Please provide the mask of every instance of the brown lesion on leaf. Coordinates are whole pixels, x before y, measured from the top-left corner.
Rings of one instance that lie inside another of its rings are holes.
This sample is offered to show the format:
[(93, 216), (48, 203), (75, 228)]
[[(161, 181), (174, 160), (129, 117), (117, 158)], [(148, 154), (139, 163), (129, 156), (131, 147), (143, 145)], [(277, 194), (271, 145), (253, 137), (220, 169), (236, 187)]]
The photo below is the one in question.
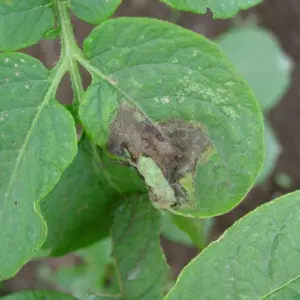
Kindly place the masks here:
[(204, 131), (198, 124), (189, 123), (181, 120), (172, 120), (159, 123), (155, 123), (145, 116), (136, 108), (123, 103), (120, 106), (119, 111), (110, 129), (111, 132), (108, 144), (108, 149), (113, 155), (124, 156), (127, 150), (133, 161), (138, 161), (140, 156), (144, 156), (151, 157), (161, 169), (165, 177), (170, 184), (175, 183), (186, 174), (190, 172), (194, 173), (198, 162), (206, 151), (211, 149), (212, 145)]

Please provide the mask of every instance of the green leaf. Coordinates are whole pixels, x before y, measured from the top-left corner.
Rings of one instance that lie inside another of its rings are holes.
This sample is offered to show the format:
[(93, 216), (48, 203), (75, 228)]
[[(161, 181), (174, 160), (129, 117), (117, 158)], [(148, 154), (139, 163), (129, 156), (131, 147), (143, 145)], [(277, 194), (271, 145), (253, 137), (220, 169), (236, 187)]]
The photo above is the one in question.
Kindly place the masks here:
[(6, 300), (75, 300), (77, 299), (69, 295), (67, 295), (52, 291), (27, 291), (15, 294), (0, 298)]
[[(263, 125), (261, 112), (245, 82), (241, 79), (217, 45), (192, 32), (162, 21), (139, 18), (121, 18), (107, 21), (93, 31), (84, 43), (85, 56), (89, 61), (82, 58), (81, 63), (93, 74), (92, 92), (88, 90), (79, 109), (79, 116), (85, 129), (96, 143), (118, 156), (124, 155), (123, 148), (127, 148), (133, 160), (141, 155), (151, 157), (160, 168), (180, 199), (187, 195), (195, 199), (194, 207), (191, 201), (180, 203), (174, 209), (181, 213), (198, 216), (210, 216), (220, 214), (230, 210), (241, 201), (252, 185), (260, 169), (263, 159)], [(191, 188), (192, 184), (187, 181), (193, 179), (195, 187)], [(100, 125), (103, 118), (106, 126)], [(119, 108), (116, 114), (116, 102)]]
[(291, 189), (293, 184), (293, 181), (290, 175), (283, 172), (281, 172), (276, 174), (274, 179), (276, 183), (280, 188), (285, 189)]
[(49, 0), (28, 0), (24, 1), (16, 0), (2, 0), (0, 3), (0, 51), (8, 51), (15, 50), (27, 47), (37, 43), (42, 38), (44, 34), (54, 26), (54, 15)]
[(214, 222), (212, 218), (206, 219), (202, 219), (188, 218), (181, 216), (175, 215), (171, 213), (165, 213), (162, 222), (162, 232), (165, 238), (176, 243), (180, 243), (187, 246), (191, 246), (195, 245), (201, 250), (207, 245), (209, 241), (210, 231)]
[(48, 31), (44, 34), (44, 39), (50, 40), (54, 40), (58, 38), (60, 36), (61, 32), (61, 28), (57, 27), (59, 28), (53, 28)]
[(0, 260), (0, 280), (10, 277), (27, 261), (34, 256), (46, 238), (46, 225), (39, 212), (38, 201), (44, 197), (55, 186), (64, 170), (72, 162), (77, 150), (77, 141), (74, 120), (68, 111), (62, 106), (52, 99), (53, 89), (57, 86), (51, 81), (48, 70), (37, 60), (21, 53), (10, 54), (0, 54), (0, 228), (6, 228), (0, 231), (0, 257), (6, 258)]
[(202, 219), (188, 218), (181, 216), (176, 215), (172, 214), (171, 218), (174, 224), (184, 232), (189, 235), (190, 239), (192, 240), (194, 245), (198, 247), (200, 249), (202, 249), (208, 244), (209, 240), (208, 240), (211, 228), (212, 228), (213, 223), (213, 219)]
[(266, 121), (265, 123), (265, 159), (263, 167), (258, 177), (257, 178), (256, 184), (260, 184), (266, 180), (271, 174), (274, 168), (275, 168), (276, 162), (278, 158), (281, 151), (281, 147), (278, 140), (277, 139), (275, 134), (270, 126)]
[(262, 0), (204, 0), (159, 0), (168, 4), (173, 7), (179, 10), (190, 11), (196, 13), (202, 14), (206, 13), (207, 9), (209, 9), (212, 11), (214, 18), (220, 18), (224, 19), (233, 17), (235, 15), (241, 10), (247, 9), (258, 4), (262, 2)]
[(162, 218), (162, 233), (165, 238), (173, 242), (182, 244), (188, 246), (193, 246), (193, 243), (189, 235), (180, 229), (172, 222), (170, 214), (166, 215)]
[(76, 16), (81, 19), (91, 24), (99, 24), (103, 21), (109, 18), (116, 10), (121, 3), (122, 0), (84, 0), (86, 1), (78, 0), (70, 0), (71, 8)]
[(40, 269), (39, 276), (42, 276), (42, 280), (55, 286), (60, 290), (65, 291), (80, 299), (86, 299), (93, 293), (99, 293), (103, 291), (104, 287), (104, 282), (107, 271), (108, 264), (112, 262), (110, 257), (111, 251), (111, 239), (107, 238), (95, 244), (77, 251), (76, 253), (82, 260), (82, 264), (74, 266), (63, 266), (59, 268), (57, 272), (53, 275), (53, 270), (49, 267)]
[(69, 168), (64, 173), (58, 184), (53, 190), (41, 203), (41, 210), (48, 227), (48, 232), (47, 239), (43, 247), (51, 250), (51, 255), (62, 255), (78, 248), (84, 247), (91, 244), (108, 235), (112, 222), (112, 214), (119, 198), (119, 194), (113, 187), (109, 185), (100, 165), (93, 159), (93, 154), (88, 142), (82, 142), (79, 146), (78, 154)]
[(218, 42), (229, 58), (243, 76), (248, 82), (260, 104), (263, 110), (266, 111), (277, 105), (286, 91), (290, 82), (291, 60), (285, 54), (273, 35), (264, 29), (252, 27), (246, 27), (239, 29), (234, 29), (222, 35), (218, 40)]
[[(53, 190), (41, 203), (41, 210), (48, 227), (48, 232), (47, 239), (43, 247), (51, 250), (51, 255), (58, 256), (89, 245), (108, 235), (112, 224), (112, 214), (120, 199), (120, 195), (135, 192), (145, 193), (146, 191), (144, 183), (134, 168), (128, 168), (98, 149), (94, 148), (88, 140), (83, 140), (79, 147), (78, 153), (72, 164), (64, 173), (58, 184)], [(68, 214), (68, 218), (64, 217)]]
[(123, 299), (156, 300), (162, 300), (167, 272), (167, 265), (163, 254), (160, 248), (159, 240), (161, 220), (159, 212), (154, 209), (147, 196), (134, 196), (123, 200), (124, 204), (117, 210), (112, 230), (113, 249), (112, 254), (117, 269), (121, 298)]
[(299, 231), (300, 192), (298, 191), (272, 201), (260, 207), (243, 218), (226, 231), (224, 235), (216, 241), (212, 243), (185, 268), (179, 277), (175, 286), (165, 298), (167, 300), (203, 299), (207, 300), (224, 299), (248, 300), (259, 299), (297, 299), (296, 294), (298, 288), (295, 283), (299, 281), (300, 274), (299, 267), (300, 262), (299, 249), (300, 240)]

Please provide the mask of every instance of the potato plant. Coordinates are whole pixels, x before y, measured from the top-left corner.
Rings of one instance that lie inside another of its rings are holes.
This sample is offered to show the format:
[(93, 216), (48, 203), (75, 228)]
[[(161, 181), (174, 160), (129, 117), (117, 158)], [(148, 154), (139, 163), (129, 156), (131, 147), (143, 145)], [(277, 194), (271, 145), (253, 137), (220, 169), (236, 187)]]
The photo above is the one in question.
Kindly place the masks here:
[[(94, 244), (110, 236), (112, 240), (112, 256), (115, 272), (106, 293), (86, 295), (87, 299), (164, 299), (168, 300), (201, 299), (284, 299), (297, 293), (299, 276), (297, 236), (299, 196), (297, 192), (261, 207), (238, 222), (217, 241), (211, 244), (183, 270), (171, 291), (166, 290), (168, 267), (159, 243), (163, 215), (168, 213), (180, 218), (181, 226), (192, 236), (194, 218), (208, 218), (228, 212), (242, 200), (254, 183), (263, 163), (264, 144), (262, 113), (247, 84), (240, 76), (218, 45), (202, 36), (167, 22), (145, 18), (118, 18), (107, 20), (120, 4), (121, 0), (26, 0), (0, 0), (0, 256), (0, 280), (11, 278), (27, 262), (36, 256), (41, 248), (52, 256), (59, 256)], [(186, 0), (161, 0), (177, 9), (203, 13), (209, 8), (217, 18), (227, 18), (261, 1), (237, 0), (212, 1)], [(37, 43), (44, 37), (59, 34), (62, 52), (58, 61), (50, 71), (39, 60), (17, 51)], [(76, 42), (70, 17), (71, 10), (81, 20), (96, 25), (81, 47)], [(66, 72), (70, 74), (74, 96), (71, 108), (62, 106), (56, 99), (57, 88)], [(6, 297), (5, 299), (75, 299), (71, 296), (45, 291), (28, 291)], [(84, 90), (79, 66), (85, 68), (92, 78), (90, 86)]]

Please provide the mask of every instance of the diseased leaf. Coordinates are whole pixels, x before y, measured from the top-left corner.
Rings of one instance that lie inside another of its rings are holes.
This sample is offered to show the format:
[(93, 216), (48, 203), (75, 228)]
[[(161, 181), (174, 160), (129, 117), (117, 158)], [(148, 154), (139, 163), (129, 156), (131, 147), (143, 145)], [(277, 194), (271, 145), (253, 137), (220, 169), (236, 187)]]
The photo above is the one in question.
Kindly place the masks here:
[(206, 13), (207, 9), (209, 9), (212, 11), (214, 18), (220, 18), (224, 19), (233, 17), (235, 15), (241, 10), (247, 9), (258, 4), (264, 0), (159, 0), (166, 3), (179, 10), (190, 11), (196, 13), (202, 14)]
[[(246, 84), (237, 74), (218, 46), (199, 35), (166, 22), (140, 18), (121, 18), (105, 22), (93, 31), (84, 43), (85, 56), (90, 62), (82, 61), (93, 76), (93, 86), (87, 92), (79, 110), (79, 116), (85, 129), (96, 143), (113, 154), (126, 160), (126, 150), (134, 161), (142, 156), (151, 157), (175, 191), (178, 202), (177, 212), (200, 217), (220, 214), (230, 210), (241, 201), (252, 185), (260, 169), (263, 159), (263, 125), (261, 112)], [(186, 204), (178, 200), (187, 198), (194, 200)], [(108, 126), (100, 126), (103, 117)]]
[(51, 6), (50, 0), (29, 0), (23, 1), (18, 0), (0, 1), (0, 2), (0, 51), (8, 51), (15, 50), (27, 47), (36, 43), (42, 38), (44, 34), (54, 26), (54, 15)]
[(106, 237), (109, 233), (112, 222), (112, 214), (120, 197), (118, 192), (113, 187), (109, 185), (100, 165), (93, 158), (93, 154), (88, 142), (82, 142), (79, 146), (79, 150), (77, 155), (70, 167), (66, 170), (58, 184), (53, 190), (41, 203), (41, 211), (46, 221), (48, 228), (48, 232), (47, 239), (43, 247), (51, 250), (51, 255), (63, 255), (76, 249), (81, 248), (95, 242), (100, 239)]
[(120, 289), (121, 299), (158, 300), (162, 299), (166, 280), (167, 270), (167, 265), (159, 243), (160, 228), (161, 222), (159, 212), (154, 209), (147, 196), (133, 196), (123, 200), (124, 204), (120, 206), (116, 213), (112, 231), (113, 249), (112, 254), (117, 269)]
[(145, 180), (146, 185), (149, 187), (149, 196), (153, 203), (159, 208), (167, 208), (175, 204), (176, 204), (176, 199), (174, 190), (170, 186), (168, 182), (163, 175), (160, 169), (152, 159), (148, 157), (142, 157), (142, 156), (138, 159), (137, 166), (136, 164), (138, 170)]
[(99, 24), (110, 17), (121, 3), (122, 0), (83, 0), (85, 1), (79, 0), (70, 0), (71, 8), (76, 16), (81, 19), (89, 23), (94, 24)]
[(52, 85), (48, 70), (37, 60), (26, 55), (18, 53), (13, 54), (0, 54), (0, 228), (6, 228), (0, 231), (0, 257), (5, 258), (0, 260), (0, 280), (10, 277), (27, 261), (34, 256), (46, 238), (46, 225), (39, 213), (38, 201), (44, 197), (56, 184), (65, 168), (70, 164), (76, 154), (77, 142), (74, 120), (68, 111), (62, 106), (52, 99)]
[(296, 284), (299, 280), (300, 275), (299, 266), (300, 262), (299, 251), (300, 238), (298, 233), (300, 206), (300, 192), (298, 191), (272, 201), (258, 208), (244, 217), (225, 232), (223, 236), (211, 244), (184, 269), (179, 277), (175, 286), (165, 298), (167, 300), (178, 300), (203, 299), (207, 300), (224, 299), (247, 300), (278, 299), (294, 299), (298, 288)]
[(52, 291), (26, 291), (20, 293), (14, 294), (8, 295), (10, 296), (3, 297), (0, 299), (7, 300), (75, 300), (77, 299), (69, 295), (67, 295)]
[(280, 46), (273, 36), (267, 31), (261, 28), (248, 27), (228, 31), (219, 38), (218, 42), (222, 48), (226, 53), (231, 61), (247, 81), (252, 89), (263, 110), (268, 111), (278, 104), (288, 87), (290, 81), (291, 61), (284, 53)]

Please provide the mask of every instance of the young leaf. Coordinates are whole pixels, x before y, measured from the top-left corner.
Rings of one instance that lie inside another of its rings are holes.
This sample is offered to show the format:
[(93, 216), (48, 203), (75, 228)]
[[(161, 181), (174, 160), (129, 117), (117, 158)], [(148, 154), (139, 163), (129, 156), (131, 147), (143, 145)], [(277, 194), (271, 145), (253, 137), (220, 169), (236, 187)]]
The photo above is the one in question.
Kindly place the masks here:
[[(218, 46), (199, 35), (171, 24), (156, 20), (137, 18), (121, 18), (107, 21), (93, 31), (84, 43), (84, 50), (87, 60), (81, 57), (81, 63), (93, 74), (92, 92), (88, 90), (79, 110), (79, 116), (85, 128), (95, 142), (116, 155), (123, 155), (126, 147), (132, 156), (144, 155), (152, 158), (160, 168), (172, 187), (177, 189), (177, 194), (185, 192), (195, 198), (195, 204), (191, 209), (178, 208), (180, 213), (198, 216), (210, 216), (226, 212), (239, 203), (254, 182), (263, 161), (263, 124), (260, 110), (246, 84), (237, 74)], [(193, 179), (195, 187), (191, 188), (192, 184), (187, 181)], [(99, 125), (103, 119), (106, 126)], [(195, 174), (193, 169), (197, 166)]]
[(160, 0), (179, 10), (190, 11), (196, 13), (202, 14), (206, 13), (207, 9), (209, 9), (212, 11), (214, 18), (220, 18), (224, 19), (233, 17), (235, 15), (241, 10), (247, 9), (258, 4), (264, 0), (216, 0), (218, 1), (212, 0)]
[(12, 294), (8, 296), (4, 297), (0, 299), (7, 300), (56, 300), (75, 300), (77, 299), (69, 295), (67, 295), (52, 291), (24, 291), (26, 292), (21, 292), (16, 294)]
[(54, 15), (51, 6), (50, 0), (28, 0), (24, 1), (16, 0), (0, 0), (0, 51), (8, 51), (15, 50), (27, 47), (36, 43), (42, 38), (44, 34), (54, 26)]
[(210, 245), (184, 269), (179, 277), (175, 286), (165, 298), (167, 300), (177, 300), (204, 299), (208, 300), (223, 299), (295, 299), (297, 289), (296, 284), (300, 276), (299, 266), (300, 262), (299, 251), (300, 238), (298, 230), (300, 223), (299, 219), (300, 203), (300, 191), (279, 198), (260, 207), (243, 218), (226, 231), (220, 239)]
[(0, 256), (4, 258), (0, 260), (0, 281), (11, 276), (28, 260), (33, 256), (45, 240), (46, 230), (45, 222), (39, 213), (38, 202), (55, 186), (64, 170), (71, 162), (76, 154), (77, 142), (74, 120), (68, 111), (53, 99), (53, 91), (56, 87), (56, 82), (50, 78), (48, 70), (37, 60), (26, 55), (17, 53), (0, 54), (0, 188), (0, 228), (6, 228), (0, 231)]
[(121, 3), (122, 0), (83, 0), (85, 1), (79, 0), (70, 0), (71, 8), (75, 15), (79, 18), (89, 23), (94, 24), (99, 24), (110, 17)]
[(163, 254), (160, 248), (159, 240), (161, 220), (159, 212), (154, 209), (147, 196), (133, 196), (128, 199), (124, 199), (124, 204), (120, 206), (116, 213), (112, 231), (113, 248), (112, 255), (114, 259), (117, 270), (121, 299), (158, 300), (162, 299), (165, 285), (167, 270), (167, 265)]
[(217, 41), (226, 53), (232, 62), (247, 81), (252, 89), (263, 110), (266, 111), (271, 109), (278, 104), (288, 87), (290, 81), (291, 63), (290, 59), (285, 54), (276, 40), (268, 31), (260, 28), (248, 28), (234, 29), (222, 35)]
[(119, 199), (119, 195), (118, 191), (108, 184), (107, 180), (99, 164), (93, 160), (93, 154), (87, 142), (82, 142), (79, 146), (78, 154), (69, 168), (64, 173), (58, 184), (53, 190), (41, 203), (41, 211), (46, 221), (48, 228), (48, 233), (46, 241), (43, 247), (51, 250), (51, 255), (62, 255), (78, 248), (81, 248), (95, 242), (109, 234), (112, 221), (112, 213)]

